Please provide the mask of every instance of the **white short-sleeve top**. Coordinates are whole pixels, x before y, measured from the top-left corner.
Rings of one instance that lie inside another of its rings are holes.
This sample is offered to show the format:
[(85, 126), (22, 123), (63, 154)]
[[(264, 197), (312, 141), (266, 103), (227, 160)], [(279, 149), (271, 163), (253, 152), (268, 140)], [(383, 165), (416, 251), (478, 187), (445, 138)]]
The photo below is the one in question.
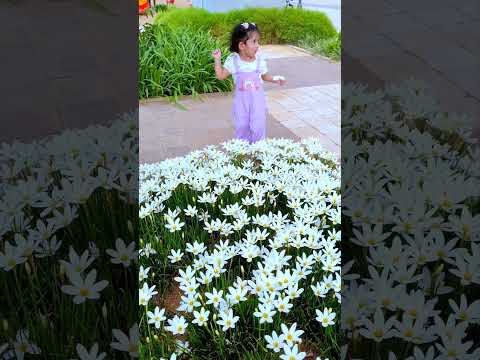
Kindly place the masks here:
[[(253, 62), (249, 62), (243, 61), (237, 53), (231, 53), (227, 58), (224, 64), (224, 68), (228, 70), (232, 74), (236, 73), (235, 72), (234, 57), (237, 57), (238, 68), (240, 72), (252, 72), (256, 71), (257, 67), (258, 61), (260, 61), (260, 73), (259, 77), (262, 82), (261, 75), (262, 75), (268, 72), (266, 61), (260, 56), (256, 53), (256, 58)], [(234, 78), (235, 81), (235, 77)]]

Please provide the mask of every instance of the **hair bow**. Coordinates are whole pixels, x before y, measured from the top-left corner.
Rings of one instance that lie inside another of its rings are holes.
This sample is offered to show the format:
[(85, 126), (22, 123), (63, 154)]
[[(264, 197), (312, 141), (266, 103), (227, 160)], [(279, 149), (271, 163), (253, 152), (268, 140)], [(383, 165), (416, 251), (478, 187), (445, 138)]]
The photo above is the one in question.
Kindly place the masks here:
[(246, 23), (242, 23), (242, 26), (246, 29), (248, 29), (249, 25), (249, 23), (245, 22)]

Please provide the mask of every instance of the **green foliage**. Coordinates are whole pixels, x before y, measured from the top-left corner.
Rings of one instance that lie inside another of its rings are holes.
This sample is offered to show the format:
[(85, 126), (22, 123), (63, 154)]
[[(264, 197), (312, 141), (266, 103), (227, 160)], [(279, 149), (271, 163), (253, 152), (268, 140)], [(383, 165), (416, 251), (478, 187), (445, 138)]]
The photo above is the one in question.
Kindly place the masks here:
[(168, 5), (164, 4), (158, 4), (154, 6), (150, 8), (149, 8), (145, 11), (145, 15), (150, 16), (154, 16), (158, 13), (161, 13), (169, 10), (169, 9)]
[[(232, 80), (222, 81), (216, 79), (212, 60), (211, 51), (220, 46), (219, 42), (207, 32), (196, 31), (189, 27), (172, 28), (162, 25), (146, 25), (144, 31), (140, 33), (139, 40), (139, 98), (146, 98), (156, 96), (170, 96), (176, 98), (182, 95), (195, 95), (201, 93), (228, 91), (232, 89)], [(222, 49), (223, 61), (228, 54), (227, 49)]]
[(248, 21), (253, 22), (259, 26), (262, 34), (262, 42), (266, 44), (289, 43), (298, 43), (307, 33), (317, 39), (326, 39), (335, 35), (336, 31), (328, 17), (324, 14), (320, 12), (291, 8), (277, 9), (279, 8), (248, 8), (239, 10), (235, 10), (225, 13), (211, 13), (203, 9), (191, 8), (186, 9), (173, 9), (167, 13), (160, 14), (155, 20), (157, 24), (167, 24), (173, 28), (188, 25), (199, 31), (209, 31), (224, 44), (228, 44), (230, 34), (233, 28), (236, 24)]
[(299, 43), (300, 46), (311, 51), (316, 54), (322, 55), (337, 61), (341, 60), (341, 33), (326, 39), (322, 39), (318, 40), (311, 36), (308, 36)]

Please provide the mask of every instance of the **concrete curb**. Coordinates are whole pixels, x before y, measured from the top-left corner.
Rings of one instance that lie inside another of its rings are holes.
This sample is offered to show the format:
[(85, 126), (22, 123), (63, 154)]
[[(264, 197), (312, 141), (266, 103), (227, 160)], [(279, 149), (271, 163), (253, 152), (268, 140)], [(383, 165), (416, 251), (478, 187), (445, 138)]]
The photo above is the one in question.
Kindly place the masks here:
[(318, 57), (327, 61), (330, 63), (337, 64), (341, 64), (341, 60), (337, 61), (335, 61), (325, 56), (318, 54), (312, 52), (306, 49), (293, 45), (288, 44), (287, 46), (299, 51), (303, 52), (311, 56)]

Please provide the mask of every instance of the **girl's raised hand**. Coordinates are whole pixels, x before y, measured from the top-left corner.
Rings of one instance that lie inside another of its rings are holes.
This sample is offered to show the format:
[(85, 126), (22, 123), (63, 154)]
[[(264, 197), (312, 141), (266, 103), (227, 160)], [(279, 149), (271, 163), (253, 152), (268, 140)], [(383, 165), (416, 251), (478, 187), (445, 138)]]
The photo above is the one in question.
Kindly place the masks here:
[(216, 59), (221, 59), (221, 51), (220, 49), (216, 49), (212, 52), (212, 56)]

